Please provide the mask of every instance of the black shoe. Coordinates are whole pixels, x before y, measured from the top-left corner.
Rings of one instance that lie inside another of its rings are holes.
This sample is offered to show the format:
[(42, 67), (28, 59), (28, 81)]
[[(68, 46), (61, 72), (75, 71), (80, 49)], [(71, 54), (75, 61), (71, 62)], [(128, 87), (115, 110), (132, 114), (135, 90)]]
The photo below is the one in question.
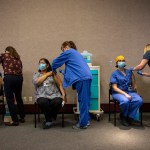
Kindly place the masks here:
[(48, 129), (52, 127), (53, 123), (52, 122), (48, 122), (51, 124), (47, 124), (47, 122), (45, 120), (42, 125), (43, 127), (43, 129)]
[(122, 111), (119, 115), (121, 120), (123, 120), (124, 117)]
[(130, 124), (128, 122), (127, 117), (123, 117), (123, 120), (122, 118), (121, 122), (123, 126), (129, 126)]
[(24, 118), (20, 118), (19, 121), (20, 123), (24, 123), (25, 121), (25, 119)]
[(127, 117), (127, 123), (128, 121), (129, 125), (132, 125), (133, 121), (133, 119), (129, 117)]
[(74, 129), (87, 129), (87, 126), (80, 126), (80, 124), (78, 123), (75, 125), (71, 127)]

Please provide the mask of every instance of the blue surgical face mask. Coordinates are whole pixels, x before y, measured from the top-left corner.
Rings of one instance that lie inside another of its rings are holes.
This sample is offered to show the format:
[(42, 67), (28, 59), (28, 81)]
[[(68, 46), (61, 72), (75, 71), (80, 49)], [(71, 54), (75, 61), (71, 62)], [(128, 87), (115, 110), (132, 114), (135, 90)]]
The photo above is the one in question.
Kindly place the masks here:
[(120, 68), (124, 68), (126, 65), (126, 63), (124, 62), (118, 62), (118, 67)]
[(46, 69), (46, 64), (39, 64), (39, 69), (42, 71)]

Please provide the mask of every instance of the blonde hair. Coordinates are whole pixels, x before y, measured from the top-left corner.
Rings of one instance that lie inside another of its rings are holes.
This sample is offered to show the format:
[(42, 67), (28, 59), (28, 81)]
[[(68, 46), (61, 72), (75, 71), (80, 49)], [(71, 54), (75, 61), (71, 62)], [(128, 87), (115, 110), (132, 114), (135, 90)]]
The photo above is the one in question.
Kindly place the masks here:
[(148, 51), (150, 51), (150, 44), (147, 44), (144, 48), (144, 54)]

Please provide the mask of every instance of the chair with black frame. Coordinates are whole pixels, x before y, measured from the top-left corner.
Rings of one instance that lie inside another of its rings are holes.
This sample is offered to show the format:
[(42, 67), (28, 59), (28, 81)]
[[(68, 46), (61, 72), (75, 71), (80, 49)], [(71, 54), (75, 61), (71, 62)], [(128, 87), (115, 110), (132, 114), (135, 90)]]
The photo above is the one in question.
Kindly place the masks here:
[[(37, 123), (37, 117), (36, 117), (38, 114), (38, 122), (40, 122), (40, 114), (42, 113), (39, 106), (38, 105), (36, 101), (34, 104), (34, 126), (36, 129)], [(62, 118), (62, 127), (64, 127), (64, 105), (63, 103), (61, 108)]]
[[(111, 95), (112, 95), (112, 87), (113, 86), (109, 85), (109, 122), (110, 120), (111, 110), (110, 106), (112, 102), (114, 106), (113, 112), (114, 114), (114, 126), (116, 126), (116, 113), (119, 111), (115, 108), (117, 108), (117, 105), (119, 105), (119, 102), (117, 100), (113, 99)], [(139, 112), (140, 110), (140, 125), (142, 126), (143, 125), (142, 118), (142, 107), (141, 105)]]

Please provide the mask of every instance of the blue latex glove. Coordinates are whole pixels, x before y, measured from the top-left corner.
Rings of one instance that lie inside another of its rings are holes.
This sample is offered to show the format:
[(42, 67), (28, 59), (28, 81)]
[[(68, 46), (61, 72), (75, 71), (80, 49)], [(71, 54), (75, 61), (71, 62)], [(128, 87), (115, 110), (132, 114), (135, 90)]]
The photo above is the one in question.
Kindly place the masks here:
[(56, 70), (52, 70), (54, 74), (57, 74), (57, 71)]
[(130, 67), (129, 70), (132, 71), (133, 71), (134, 67)]
[(64, 75), (65, 71), (66, 70), (60, 70), (58, 71)]
[(137, 75), (138, 74), (141, 76), (143, 76), (141, 71), (137, 71)]

